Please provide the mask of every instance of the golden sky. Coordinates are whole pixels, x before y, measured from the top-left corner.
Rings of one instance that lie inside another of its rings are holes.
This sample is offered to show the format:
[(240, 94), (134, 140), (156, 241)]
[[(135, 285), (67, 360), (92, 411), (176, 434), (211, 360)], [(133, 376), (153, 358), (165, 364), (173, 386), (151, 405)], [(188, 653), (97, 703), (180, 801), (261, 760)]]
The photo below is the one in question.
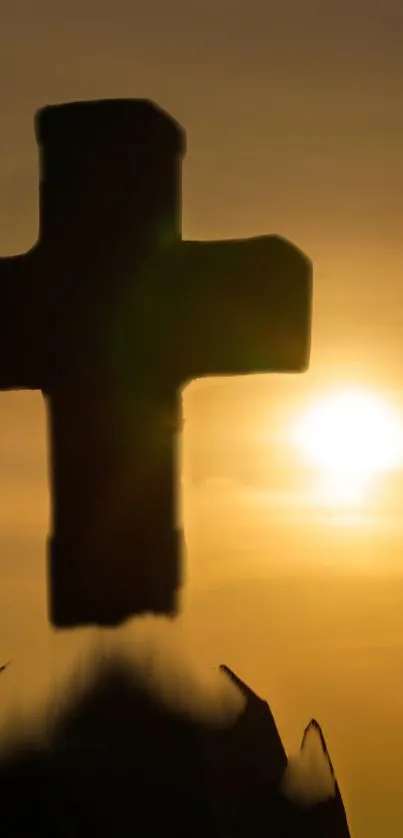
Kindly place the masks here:
[[(381, 525), (348, 526), (292, 502), (300, 488), (285, 429), (291, 413), (329, 387), (356, 382), (390, 395), (400, 409), (403, 310), (401, 228), (403, 210), (402, 5), (398, 0), (284, 0), (280, 4), (262, 0), (150, 0), (146, 2), (91, 0), (5, 0), (0, 11), (1, 134), (0, 139), (0, 250), (4, 256), (29, 249), (36, 240), (38, 227), (38, 158), (33, 132), (33, 113), (44, 104), (85, 98), (142, 97), (153, 99), (184, 126), (189, 141), (183, 169), (183, 237), (214, 239), (277, 233), (293, 240), (314, 262), (314, 314), (311, 370), (307, 375), (208, 381), (191, 385), (184, 395), (185, 516), (187, 524), (189, 590), (185, 596), (184, 625), (197, 652), (209, 662), (225, 662), (270, 700), (287, 747), (295, 748), (311, 715), (322, 723), (348, 809), (353, 835), (378, 838), (384, 813), (389, 812), (388, 838), (402, 836), (403, 809), (398, 772), (402, 747), (403, 585), (400, 568), (402, 537), (398, 524), (402, 487), (396, 476), (393, 509)], [(46, 623), (44, 557), (48, 518), (45, 412), (39, 394), (2, 394), (0, 401), (0, 660), (13, 658), (15, 675), (2, 676), (1, 691), (7, 708), (14, 702), (34, 703), (66, 670), (90, 636), (85, 631), (54, 637)]]

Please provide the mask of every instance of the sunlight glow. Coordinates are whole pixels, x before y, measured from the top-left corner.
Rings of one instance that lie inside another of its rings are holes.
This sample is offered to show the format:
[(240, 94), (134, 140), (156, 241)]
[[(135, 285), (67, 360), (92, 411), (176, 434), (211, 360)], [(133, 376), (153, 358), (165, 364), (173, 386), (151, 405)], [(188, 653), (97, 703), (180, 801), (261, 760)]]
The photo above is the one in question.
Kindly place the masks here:
[(403, 430), (397, 414), (379, 395), (355, 389), (335, 393), (319, 401), (298, 420), (294, 429), (293, 441), (308, 463), (319, 471), (320, 493), (329, 503), (355, 505), (363, 501), (377, 474), (398, 468), (403, 463)]

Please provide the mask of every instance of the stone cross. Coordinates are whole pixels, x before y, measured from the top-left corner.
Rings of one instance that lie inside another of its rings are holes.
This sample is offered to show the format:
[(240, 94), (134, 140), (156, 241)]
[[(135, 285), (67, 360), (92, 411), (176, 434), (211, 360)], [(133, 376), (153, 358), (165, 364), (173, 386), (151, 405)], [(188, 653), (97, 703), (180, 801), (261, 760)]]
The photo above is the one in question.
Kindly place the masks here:
[(0, 389), (37, 389), (43, 392), (48, 412), (52, 531), (48, 542), (49, 616), (54, 627), (93, 625), (115, 626), (132, 616), (146, 612), (175, 615), (182, 580), (181, 559), (182, 536), (176, 514), (176, 445), (181, 426), (181, 387), (200, 376), (303, 371), (309, 362), (312, 276), (311, 263), (301, 251), (281, 237), (270, 235), (245, 240), (197, 242), (181, 240), (181, 162), (185, 149), (184, 131), (171, 117), (148, 100), (105, 100), (46, 106), (36, 116), (36, 132), (40, 153), (39, 239), (30, 252), (0, 260)]

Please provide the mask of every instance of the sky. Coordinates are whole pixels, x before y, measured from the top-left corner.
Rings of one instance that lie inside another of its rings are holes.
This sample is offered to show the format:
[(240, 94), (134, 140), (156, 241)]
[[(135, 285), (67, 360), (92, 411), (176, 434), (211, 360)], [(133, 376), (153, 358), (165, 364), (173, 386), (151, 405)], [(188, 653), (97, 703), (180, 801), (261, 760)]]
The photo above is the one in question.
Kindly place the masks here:
[[(0, 253), (5, 256), (29, 250), (38, 236), (38, 154), (33, 131), (33, 114), (44, 105), (78, 99), (148, 97), (166, 110), (186, 129), (188, 150), (183, 165), (183, 237), (190, 239), (223, 239), (277, 233), (293, 241), (314, 263), (314, 293), (311, 367), (307, 374), (196, 381), (184, 391), (183, 502), (187, 548), (187, 577), (181, 625), (194, 654), (210, 665), (225, 662), (269, 700), (287, 748), (296, 749), (310, 716), (321, 722), (356, 838), (378, 836), (387, 811), (389, 838), (402, 835), (403, 809), (398, 772), (403, 744), (402, 682), (403, 642), (400, 507), (403, 497), (400, 473), (394, 476), (391, 504), (344, 517), (306, 502), (303, 475), (291, 447), (288, 430), (294, 414), (329, 390), (355, 383), (387, 395), (401, 412), (403, 309), (401, 227), (403, 207), (403, 59), (402, 52), (403, 6), (396, 0), (283, 1), (257, 0), (151, 0), (147, 2), (70, 0), (3, 0), (0, 11), (1, 134), (0, 139)], [(35, 707), (54, 683), (59, 684), (83, 650), (99, 640), (94, 632), (52, 633), (46, 618), (45, 549), (49, 517), (46, 415), (40, 394), (19, 392), (0, 395), (0, 659), (15, 661), (2, 679), (3, 723), (10, 707)]]

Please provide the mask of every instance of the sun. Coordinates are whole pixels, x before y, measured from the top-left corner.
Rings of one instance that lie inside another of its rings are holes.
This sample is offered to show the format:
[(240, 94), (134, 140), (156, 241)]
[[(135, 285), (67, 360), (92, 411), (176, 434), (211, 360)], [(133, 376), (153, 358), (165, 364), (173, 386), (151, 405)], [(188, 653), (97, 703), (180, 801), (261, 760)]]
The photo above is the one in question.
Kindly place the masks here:
[(398, 468), (403, 462), (403, 433), (398, 414), (380, 395), (358, 389), (350, 389), (333, 393), (317, 402), (298, 419), (293, 430), (293, 441), (308, 464), (321, 473), (323, 495), (336, 502), (353, 503), (359, 502), (377, 474)]

